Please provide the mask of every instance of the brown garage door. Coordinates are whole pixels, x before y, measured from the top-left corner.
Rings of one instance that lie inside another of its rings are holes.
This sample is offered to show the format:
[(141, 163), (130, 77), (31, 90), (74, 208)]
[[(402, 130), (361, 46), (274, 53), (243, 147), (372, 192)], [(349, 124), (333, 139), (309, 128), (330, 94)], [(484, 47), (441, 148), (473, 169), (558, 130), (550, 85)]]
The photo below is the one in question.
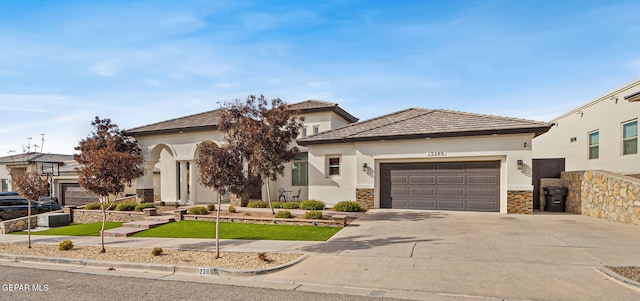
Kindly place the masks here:
[(495, 161), (481, 162), (444, 162), (422, 163), (389, 163), (380, 165), (381, 175), (380, 208), (424, 209), (443, 210), (476, 211), (488, 211), (495, 212), (500, 210), (500, 161)]

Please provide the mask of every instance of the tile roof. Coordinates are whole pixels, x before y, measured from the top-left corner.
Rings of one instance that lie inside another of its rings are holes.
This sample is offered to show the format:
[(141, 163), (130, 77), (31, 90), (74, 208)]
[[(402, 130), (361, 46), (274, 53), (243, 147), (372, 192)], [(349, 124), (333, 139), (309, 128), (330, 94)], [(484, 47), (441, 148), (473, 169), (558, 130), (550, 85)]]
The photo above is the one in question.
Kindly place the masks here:
[(61, 163), (65, 161), (74, 160), (72, 155), (54, 154), (34, 152), (29, 152), (31, 153), (26, 153), (15, 155), (8, 156), (4, 157), (0, 157), (0, 164), (6, 164), (21, 163), (19, 164), (38, 162), (59, 162)]
[(522, 133), (533, 133), (537, 136), (549, 130), (550, 123), (522, 119), (445, 110), (435, 110), (412, 108), (353, 124), (300, 139), (297, 144), (304, 145), (333, 143), (357, 141), (370, 141), (427, 138), (471, 136), (497, 134)]
[[(155, 123), (130, 129), (124, 131), (126, 134), (135, 136), (156, 134), (161, 133), (169, 133), (206, 130), (213, 130), (217, 129), (219, 112), (220, 114), (220, 109), (196, 114)], [(301, 114), (316, 112), (332, 111), (341, 116), (346, 120), (357, 123), (358, 119), (345, 111), (335, 103), (313, 100), (306, 101), (289, 105), (292, 110), (299, 110)]]

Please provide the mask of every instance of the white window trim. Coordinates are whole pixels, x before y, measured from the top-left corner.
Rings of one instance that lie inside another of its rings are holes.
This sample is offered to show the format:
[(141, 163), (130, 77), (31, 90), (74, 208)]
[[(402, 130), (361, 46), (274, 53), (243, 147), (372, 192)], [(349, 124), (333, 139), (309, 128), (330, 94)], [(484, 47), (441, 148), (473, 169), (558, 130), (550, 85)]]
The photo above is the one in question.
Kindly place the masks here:
[[(340, 177), (341, 177), (342, 173), (342, 163), (343, 163), (341, 155), (326, 155), (325, 169), (325, 175), (327, 178)], [(334, 166), (330, 165), (330, 163), (331, 159), (335, 159), (336, 157), (339, 161), (338, 166)], [(337, 167), (338, 169), (338, 174), (330, 175), (330, 171), (332, 167)]]
[[(636, 144), (638, 143), (638, 133), (637, 135), (638, 128), (638, 124), (637, 119), (633, 119), (635, 120), (630, 120), (622, 123), (621, 126), (621, 155), (624, 156), (632, 155), (636, 155), (638, 154), (636, 145), (636, 151), (635, 153), (624, 154), (624, 145), (626, 140), (635, 139), (636, 139)], [(625, 125), (636, 122), (636, 136), (625, 138), (624, 135), (624, 129)]]
[(319, 127), (320, 126), (316, 125), (314, 126), (313, 127), (313, 133), (314, 135), (319, 133)]
[(307, 137), (307, 128), (306, 126), (302, 128), (301, 132), (301, 136), (302, 138)]

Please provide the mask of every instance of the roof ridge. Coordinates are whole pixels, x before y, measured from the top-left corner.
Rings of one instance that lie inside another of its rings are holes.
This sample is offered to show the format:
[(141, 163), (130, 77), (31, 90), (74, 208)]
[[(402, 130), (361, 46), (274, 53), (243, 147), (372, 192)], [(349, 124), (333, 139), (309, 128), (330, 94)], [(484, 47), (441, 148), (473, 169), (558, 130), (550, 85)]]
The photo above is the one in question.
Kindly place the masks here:
[(472, 116), (479, 116), (484, 117), (499, 118), (514, 121), (524, 121), (534, 123), (543, 124), (547, 124), (547, 122), (534, 120), (530, 119), (511, 117), (496, 115), (488, 114), (476, 113), (460, 111), (447, 109), (436, 109), (432, 111), (434, 111), (447, 112), (457, 114)]
[(338, 106), (338, 103), (326, 101), (321, 100), (309, 99), (307, 100), (295, 103), (288, 104), (290, 105), (294, 105), (306, 103), (313, 102), (328, 104), (336, 106)]

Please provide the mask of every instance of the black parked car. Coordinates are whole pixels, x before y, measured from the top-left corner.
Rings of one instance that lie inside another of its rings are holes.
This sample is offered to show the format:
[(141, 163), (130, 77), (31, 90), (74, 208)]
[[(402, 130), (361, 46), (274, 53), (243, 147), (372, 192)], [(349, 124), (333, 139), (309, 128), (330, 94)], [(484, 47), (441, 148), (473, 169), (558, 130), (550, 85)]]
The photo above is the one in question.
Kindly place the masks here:
[(13, 219), (26, 216), (28, 215), (28, 208), (31, 203), (31, 214), (38, 214), (43, 212), (42, 207), (35, 202), (31, 201), (31, 202), (24, 198), (19, 196), (8, 196), (0, 196), (0, 221), (5, 220)]
[(40, 206), (44, 212), (54, 211), (61, 210), (62, 206), (57, 202), (57, 198), (55, 197), (40, 197), (36, 203)]

